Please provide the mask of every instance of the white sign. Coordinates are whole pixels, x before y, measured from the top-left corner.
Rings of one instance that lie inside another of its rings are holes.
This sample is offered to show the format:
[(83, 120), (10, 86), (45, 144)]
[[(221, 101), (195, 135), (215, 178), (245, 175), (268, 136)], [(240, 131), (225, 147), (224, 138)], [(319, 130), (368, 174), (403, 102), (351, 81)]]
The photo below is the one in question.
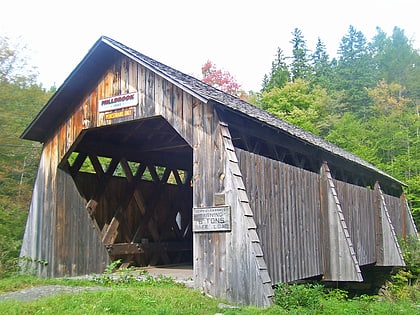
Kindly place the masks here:
[(132, 93), (126, 94), (107, 98), (101, 99), (98, 102), (98, 111), (101, 112), (105, 112), (124, 108), (128, 107), (135, 106), (138, 104), (138, 95), (137, 91)]
[(231, 231), (231, 211), (230, 206), (218, 206), (216, 207), (194, 208), (193, 211), (193, 232), (201, 232), (224, 231)]

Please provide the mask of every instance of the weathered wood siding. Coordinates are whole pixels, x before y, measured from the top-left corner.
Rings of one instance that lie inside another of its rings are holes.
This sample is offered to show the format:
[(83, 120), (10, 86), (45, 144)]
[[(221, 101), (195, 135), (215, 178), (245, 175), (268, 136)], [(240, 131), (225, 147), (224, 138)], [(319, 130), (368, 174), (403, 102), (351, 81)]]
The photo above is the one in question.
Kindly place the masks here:
[(321, 239), (316, 236), (320, 236), (319, 187), (318, 174), (313, 173), (261, 156), (236, 148), (246, 188), (257, 226), (257, 232), (261, 239), (262, 245), (273, 283), (282, 282), (288, 282), (322, 274)]
[[(44, 195), (45, 189), (51, 187), (48, 183), (48, 177), (46, 173), (48, 169), (48, 157), (44, 152), (41, 157), (33, 191), (31, 203), (28, 215), (20, 256), (28, 260), (27, 267), (35, 271), (38, 276), (44, 276), (51, 275), (51, 272), (47, 272), (52, 264), (51, 259), (51, 253), (47, 253), (48, 248), (53, 248), (52, 237), (51, 237), (54, 224), (54, 217), (55, 213), (54, 209), (48, 207), (49, 203), (46, 204), (46, 199)], [(49, 265), (40, 264), (36, 261), (46, 261)]]
[[(87, 95), (79, 106), (60, 127), (55, 133), (59, 133), (60, 159), (66, 154), (82, 130), (88, 128), (92, 128), (142, 118), (152, 117), (157, 115), (161, 115), (166, 118), (171, 125), (178, 131), (190, 145), (192, 144), (193, 128), (193, 108), (201, 103), (198, 99), (139, 64), (127, 58), (123, 58), (109, 69), (99, 82), (97, 86)], [(139, 105), (132, 107), (134, 115), (112, 120), (105, 120), (103, 113), (98, 113), (98, 100), (105, 98), (135, 92), (136, 90), (139, 94)]]
[[(91, 225), (84, 205), (86, 201), (81, 198), (70, 175), (57, 168), (59, 152), (58, 140), (55, 136), (51, 141), (45, 144), (43, 150), (34, 189), (21, 251), (21, 256), (27, 257), (36, 262), (31, 265), (38, 275), (47, 277), (87, 274), (95, 272), (102, 272), (109, 261), (108, 256), (96, 232)], [(35, 261), (43, 261), (49, 264), (38, 263)]]
[[(320, 211), (320, 175), (236, 148), (240, 166), (250, 203), (254, 216), (265, 257), (273, 283), (293, 281), (323, 274), (323, 266), (328, 265), (322, 256), (323, 246), (322, 216)], [(349, 244), (343, 244), (344, 248), (350, 244), (357, 258), (356, 265), (362, 266), (375, 263), (377, 259), (377, 233), (382, 233), (376, 225), (380, 211), (379, 205), (375, 204), (378, 194), (374, 190), (335, 180), (333, 182), (338, 204), (343, 214), (345, 227), (349, 234)], [(405, 199), (384, 195), (385, 201), (392, 223), (397, 235), (402, 236), (405, 229), (405, 234), (416, 234), (410, 215), (403, 203)], [(398, 251), (393, 249), (387, 256), (398, 255)]]
[(345, 183), (340, 181), (334, 180), (334, 182), (344, 215), (354, 248), (360, 265), (366, 265), (376, 262), (375, 243), (375, 207), (374, 203), (375, 197), (375, 193), (373, 190), (366, 188)]
[(399, 198), (392, 196), (384, 195), (385, 202), (387, 206), (389, 215), (394, 226), (395, 233), (400, 236), (405, 237), (408, 235), (417, 235), (418, 231), (412, 217), (406, 198), (405, 198), (404, 194)]
[(404, 214), (401, 203), (401, 199), (393, 196), (385, 195), (384, 200), (388, 210), (388, 213), (390, 217), (394, 227), (395, 233), (398, 235), (402, 235), (404, 222), (403, 223)]
[(247, 201), (243, 200), (239, 197), (241, 191), (245, 190), (237, 163), (238, 162), (227, 127), (220, 124), (215, 109), (211, 104), (195, 107), (194, 116), (195, 127), (194, 132), (194, 207), (214, 206), (215, 202), (215, 194), (223, 195), (227, 204), (231, 206), (232, 228), (231, 232), (203, 232), (194, 234), (194, 278), (196, 286), (211, 295), (226, 298), (239, 304), (253, 304), (261, 306), (266, 306), (270, 304), (271, 290), (271, 281), (267, 271), (261, 249), (256, 251), (255, 248), (260, 248), (258, 237), (255, 232), (256, 227)]
[(56, 222), (54, 234), (54, 245), (55, 259), (53, 267), (53, 271), (54, 275), (76, 275), (87, 274), (105, 270), (106, 265), (110, 262), (108, 255), (99, 237), (94, 229), (88, 214), (85, 208), (86, 202), (80, 195), (71, 176), (58, 168), (57, 175), (57, 203)]
[(85, 208), (86, 202), (80, 195), (75, 187), (72, 179), (62, 172), (58, 172), (58, 166), (64, 157), (68, 156), (77, 144), (78, 135), (85, 129), (112, 123), (104, 120), (103, 114), (98, 114), (98, 100), (104, 98), (136, 91), (139, 91), (139, 105), (135, 107), (133, 116), (111, 121), (114, 123), (159, 115), (163, 115), (185, 139), (188, 143), (192, 144), (193, 130), (192, 114), (194, 106), (201, 102), (175, 85), (163, 79), (150, 70), (127, 58), (122, 58), (105, 73), (94, 89), (87, 95), (76, 109), (60, 126), (58, 130), (54, 131), (50, 138), (44, 145), (33, 194), (21, 255), (29, 257), (34, 260), (43, 260), (48, 262), (47, 266), (36, 265), (38, 273), (48, 276), (60, 276), (102, 271), (109, 258), (95, 230), (90, 225), (90, 220)]
[[(193, 233), (194, 251), (194, 278), (196, 286), (209, 294), (225, 298), (239, 304), (253, 304), (264, 306), (271, 304), (271, 280), (265, 264), (248, 201), (243, 198), (239, 201), (238, 194), (245, 191), (240, 174), (234, 150), (225, 125), (225, 141), (222, 135), (220, 122), (213, 104), (205, 104), (195, 97), (141, 65), (128, 59), (122, 58), (104, 74), (96, 86), (84, 99), (80, 105), (54, 133), (44, 147), (43, 157), (34, 191), (34, 197), (31, 207), (31, 218), (28, 222), (28, 228), (32, 231), (42, 231), (36, 241), (28, 231), (25, 236), (25, 245), (35, 249), (22, 251), (29, 256), (43, 258), (49, 261), (49, 265), (45, 268), (46, 275), (53, 276), (71, 275), (102, 271), (109, 258), (86, 210), (86, 202), (77, 190), (71, 176), (58, 168), (59, 163), (67, 158), (77, 146), (80, 134), (85, 129), (126, 121), (162, 115), (193, 149), (193, 207), (213, 206), (215, 202), (215, 194), (224, 195), (228, 204), (232, 206), (232, 232)], [(139, 92), (139, 104), (133, 108), (133, 115), (113, 120), (108, 122), (103, 113), (98, 113), (98, 100), (135, 91)], [(230, 146), (231, 152), (225, 147)], [(96, 255), (97, 261), (93, 261)]]

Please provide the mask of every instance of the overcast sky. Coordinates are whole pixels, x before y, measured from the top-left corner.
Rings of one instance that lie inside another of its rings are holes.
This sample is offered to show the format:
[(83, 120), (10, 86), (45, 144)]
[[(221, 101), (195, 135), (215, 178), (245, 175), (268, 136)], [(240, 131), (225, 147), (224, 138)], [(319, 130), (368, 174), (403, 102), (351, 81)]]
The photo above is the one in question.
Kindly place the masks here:
[(0, 35), (7, 35), (13, 38), (20, 36), (31, 50), (31, 63), (38, 68), (40, 81), (47, 88), (54, 84), (58, 86), (63, 82), (101, 35), (106, 35), (180, 71), (199, 77), (202, 65), (208, 60), (213, 61), (217, 67), (229, 71), (245, 90), (260, 90), (263, 76), (268, 73), (278, 46), (290, 56), (292, 32), (295, 27), (301, 29), (309, 49), (314, 49), (318, 36), (324, 42), (330, 55), (334, 55), (342, 38), (347, 32), (350, 25), (363, 32), (369, 41), (375, 35), (377, 25), (390, 35), (395, 25), (403, 29), (408, 38), (413, 39), (415, 48), (420, 48), (418, 38), (420, 30), (420, 0), (353, 0), (349, 1), (319, 0), (282, 1), (266, 0), (253, 1), (243, 0), (214, 0), (210, 1), (188, 0), (152, 0), (146, 1), (136, 0), (82, 0), (63, 1), (55, 0), (9, 0), (1, 5)]

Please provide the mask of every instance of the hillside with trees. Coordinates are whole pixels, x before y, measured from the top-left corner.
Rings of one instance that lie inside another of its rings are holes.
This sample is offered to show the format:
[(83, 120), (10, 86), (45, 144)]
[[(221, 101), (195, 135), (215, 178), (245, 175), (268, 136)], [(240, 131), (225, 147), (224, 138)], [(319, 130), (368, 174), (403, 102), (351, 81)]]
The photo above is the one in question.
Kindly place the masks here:
[(292, 56), (286, 57), (282, 49), (278, 48), (276, 56), (272, 63), (271, 72), (264, 77), (261, 91), (252, 97), (253, 103), (278, 117), (320, 136), (344, 149), (353, 153), (370, 162), (408, 185), (406, 191), (416, 222), (420, 222), (420, 55), (402, 29), (395, 27), (390, 36), (378, 27), (376, 34), (371, 41), (367, 40), (363, 33), (350, 26), (347, 34), (343, 35), (336, 58), (330, 58), (324, 43), (319, 38), (312, 52), (308, 47), (303, 34), (298, 28), (291, 33)]
[(20, 248), (26, 221), (33, 183), (38, 165), (41, 145), (21, 140), (19, 136), (52, 94), (45, 91), (36, 81), (37, 74), (35, 68), (28, 65), (28, 58), (25, 54), (27, 50), (20, 44), (15, 42), (8, 38), (0, 36), (0, 277), (15, 267)]

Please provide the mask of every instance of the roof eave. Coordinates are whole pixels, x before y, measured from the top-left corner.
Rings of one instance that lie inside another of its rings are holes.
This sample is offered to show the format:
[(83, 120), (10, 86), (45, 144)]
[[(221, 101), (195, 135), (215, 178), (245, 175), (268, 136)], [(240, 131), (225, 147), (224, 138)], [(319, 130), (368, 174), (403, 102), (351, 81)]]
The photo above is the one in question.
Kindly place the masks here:
[[(58, 120), (63, 119), (62, 115), (73, 110), (69, 105), (64, 108), (53, 108), (58, 106), (59, 101), (61, 97), (65, 97), (65, 94), (70, 91), (74, 91), (75, 87), (79, 87), (82, 86), (80, 80), (88, 82), (91, 78), (83, 74), (86, 67), (90, 68), (94, 67), (92, 61), (93, 56), (99, 53), (101, 46), (105, 44), (109, 47), (108, 43), (104, 43), (102, 36), (89, 50), (85, 56), (65, 80), (32, 121), (22, 133), (19, 138), (23, 139), (41, 142), (45, 142), (49, 135), (45, 129), (45, 122), (52, 113), (58, 113), (58, 117), (54, 117), (54, 121), (52, 124), (55, 128)], [(83, 87), (87, 88), (87, 84)], [(109, 59), (112, 59), (111, 55)]]
[[(319, 149), (325, 152), (329, 155), (332, 155), (338, 158), (343, 159), (369, 171), (377, 174), (401, 186), (408, 187), (408, 185), (401, 181), (382, 171), (370, 163), (351, 153), (343, 150), (333, 144), (314, 135), (311, 136), (318, 141), (322, 142), (322, 146), (317, 143), (308, 140), (294, 134), (286, 129), (282, 129), (266, 120), (259, 119), (258, 117), (254, 117), (241, 111), (225, 105), (214, 99), (210, 99), (211, 102), (219, 105), (224, 107), (228, 110), (234, 112), (239, 115), (247, 118), (252, 119), (263, 125), (265, 125), (273, 130), (280, 131), (287, 134), (296, 140), (311, 146)], [(344, 156), (343, 152), (347, 152), (348, 156)], [(308, 133), (306, 131), (302, 130), (304, 133)], [(287, 122), (284, 123), (288, 124)]]

